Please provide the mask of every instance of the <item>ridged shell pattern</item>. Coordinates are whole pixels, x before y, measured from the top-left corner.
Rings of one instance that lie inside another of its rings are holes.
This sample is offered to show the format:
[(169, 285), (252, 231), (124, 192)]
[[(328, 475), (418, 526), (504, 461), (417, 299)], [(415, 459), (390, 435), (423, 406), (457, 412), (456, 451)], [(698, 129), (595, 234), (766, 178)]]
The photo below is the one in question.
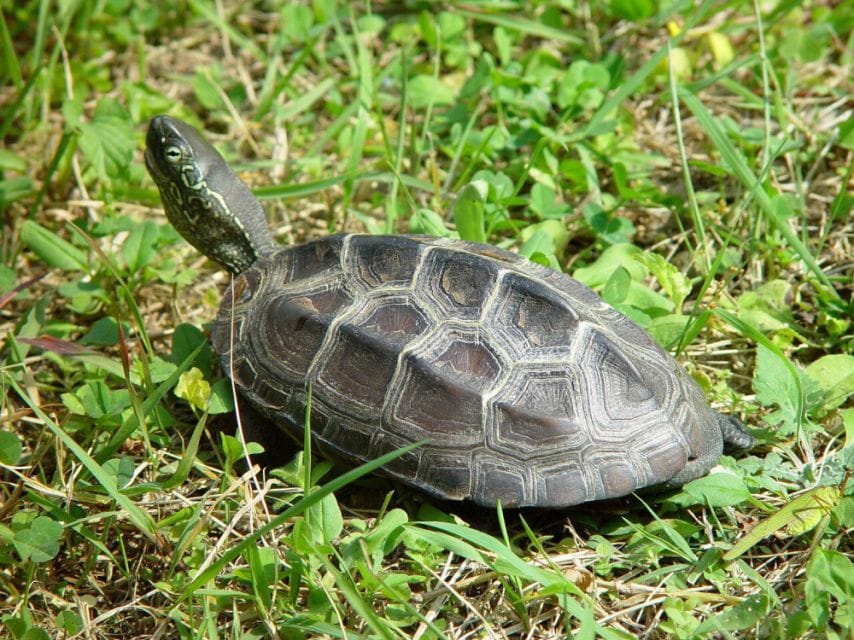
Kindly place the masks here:
[(246, 398), (281, 427), (301, 439), (307, 390), (311, 384), (313, 441), (328, 455), (356, 464), (421, 439), (427, 443), (384, 469), (388, 474), (439, 497), (510, 506), (565, 506), (622, 495), (669, 480), (719, 432), (704, 396), (684, 370), (641, 329), (576, 280), (494, 247), (432, 237), (340, 235), (280, 250), (238, 276), (226, 294), (214, 330), (214, 346)]

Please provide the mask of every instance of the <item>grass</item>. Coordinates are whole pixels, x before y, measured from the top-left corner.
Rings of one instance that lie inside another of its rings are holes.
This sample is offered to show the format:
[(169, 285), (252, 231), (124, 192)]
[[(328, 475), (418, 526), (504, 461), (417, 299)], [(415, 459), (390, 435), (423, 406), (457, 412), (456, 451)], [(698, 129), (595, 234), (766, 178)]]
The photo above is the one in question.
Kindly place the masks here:
[[(162, 11), (157, 3), (31, 2), (1, 5), (0, 50), (4, 79), (0, 92), (0, 204), (4, 213), (0, 271), (0, 593), (0, 638), (564, 638), (850, 638), (854, 626), (852, 458), (854, 370), (852, 351), (852, 147), (850, 3), (453, 2), (443, 3), (218, 3), (196, 0)], [(202, 329), (214, 314), (227, 279), (192, 251), (167, 224), (141, 158), (145, 122), (165, 112), (201, 126), (263, 199), (279, 242), (290, 243), (339, 231), (422, 232), (492, 242), (574, 275), (642, 325), (695, 376), (714, 405), (745, 418), (759, 444), (682, 489), (555, 512), (478, 511), (467, 505), (437, 504), (358, 469), (344, 473), (304, 454), (276, 470), (246, 469), (243, 445), (232, 435), (233, 403)]]

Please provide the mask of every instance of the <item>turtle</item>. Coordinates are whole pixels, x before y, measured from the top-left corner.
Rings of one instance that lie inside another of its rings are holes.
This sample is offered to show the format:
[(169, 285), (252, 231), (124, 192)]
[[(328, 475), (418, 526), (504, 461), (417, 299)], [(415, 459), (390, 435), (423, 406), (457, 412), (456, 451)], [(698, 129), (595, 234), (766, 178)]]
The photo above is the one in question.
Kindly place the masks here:
[(623, 497), (643, 488), (677, 487), (708, 472), (726, 447), (748, 449), (754, 440), (739, 419), (713, 411), (694, 379), (638, 325), (570, 276), (491, 245), (424, 235), (338, 234), (292, 246), (277, 246), (267, 226), (262, 206), (214, 147), (190, 124), (161, 114), (149, 122), (144, 159), (172, 226), (194, 247), (233, 275), (210, 333), (212, 344), (243, 399), (269, 422), (301, 441), (309, 396), (312, 446), (333, 460), (356, 465), (412, 443), (423, 444), (382, 468), (381, 472), (438, 499), (471, 501), (482, 506), (565, 508), (591, 501)]

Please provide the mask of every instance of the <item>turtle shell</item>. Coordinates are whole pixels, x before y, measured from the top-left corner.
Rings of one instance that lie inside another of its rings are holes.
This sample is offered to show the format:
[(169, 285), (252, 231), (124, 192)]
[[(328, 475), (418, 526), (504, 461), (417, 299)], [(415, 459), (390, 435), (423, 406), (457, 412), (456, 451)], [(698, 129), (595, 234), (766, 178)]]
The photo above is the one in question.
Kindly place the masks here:
[(680, 365), (636, 325), (579, 282), (506, 251), (485, 245), (420, 236), (340, 235), (276, 251), (236, 277), (225, 298), (213, 331), (213, 345), (245, 398), (278, 425), (301, 440), (309, 384), (313, 442), (324, 454), (356, 464), (422, 439), (427, 443), (384, 468), (384, 472), (428, 493), (447, 499), (470, 499), (482, 505), (561, 507), (628, 494), (637, 489), (669, 481), (704, 450), (721, 449), (721, 434), (702, 393)]

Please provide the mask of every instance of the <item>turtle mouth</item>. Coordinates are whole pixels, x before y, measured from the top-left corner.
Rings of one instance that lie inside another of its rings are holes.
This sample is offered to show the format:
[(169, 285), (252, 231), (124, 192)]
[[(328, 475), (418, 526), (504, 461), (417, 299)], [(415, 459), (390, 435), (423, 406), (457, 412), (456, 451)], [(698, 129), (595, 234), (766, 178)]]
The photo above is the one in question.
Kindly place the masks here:
[(157, 162), (154, 151), (149, 146), (144, 153), (144, 159), (145, 165), (152, 179), (157, 183), (163, 178), (163, 174), (158, 165)]
[(145, 164), (152, 177), (156, 179), (165, 175), (158, 165), (159, 155), (157, 152), (162, 150), (166, 137), (165, 116), (156, 116), (150, 120), (146, 137), (146, 147), (144, 155)]

